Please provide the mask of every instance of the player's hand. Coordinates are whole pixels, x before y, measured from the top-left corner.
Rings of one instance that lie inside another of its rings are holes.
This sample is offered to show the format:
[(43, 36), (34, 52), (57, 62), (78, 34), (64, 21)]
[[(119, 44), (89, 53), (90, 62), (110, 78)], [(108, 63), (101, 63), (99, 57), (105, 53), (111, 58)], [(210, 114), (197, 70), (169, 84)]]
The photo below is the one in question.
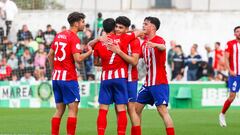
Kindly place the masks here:
[(114, 53), (118, 53), (117, 54), (121, 51), (119, 45), (115, 44), (111, 45), (107, 45), (107, 48)]
[(101, 42), (106, 42), (108, 39), (107, 35), (103, 35), (103, 36), (98, 37), (98, 40)]
[(155, 44), (150, 41), (149, 41), (145, 44), (147, 44), (147, 47), (151, 48), (155, 48), (156, 46), (156, 44)]
[(234, 71), (230, 70), (229, 71), (230, 76), (236, 76), (236, 73)]

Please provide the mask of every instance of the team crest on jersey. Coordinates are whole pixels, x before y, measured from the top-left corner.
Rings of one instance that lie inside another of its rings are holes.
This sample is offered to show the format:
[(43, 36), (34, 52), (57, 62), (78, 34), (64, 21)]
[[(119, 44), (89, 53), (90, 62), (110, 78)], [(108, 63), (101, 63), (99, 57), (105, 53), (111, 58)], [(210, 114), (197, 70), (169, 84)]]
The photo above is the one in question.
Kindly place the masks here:
[(81, 47), (79, 43), (77, 45), (76, 43), (76, 47), (79, 51), (81, 48)]

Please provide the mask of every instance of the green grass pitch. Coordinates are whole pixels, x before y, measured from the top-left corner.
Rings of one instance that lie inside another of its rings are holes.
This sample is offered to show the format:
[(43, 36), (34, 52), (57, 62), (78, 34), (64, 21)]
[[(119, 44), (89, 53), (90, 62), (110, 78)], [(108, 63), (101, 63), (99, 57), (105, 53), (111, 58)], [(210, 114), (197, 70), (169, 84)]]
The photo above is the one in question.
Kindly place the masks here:
[[(170, 113), (174, 121), (176, 135), (240, 135), (240, 110), (236, 109), (230, 109), (227, 115), (227, 121), (228, 127), (222, 129), (218, 124), (218, 114), (221, 109), (197, 109), (199, 110), (191, 109), (171, 109)], [(0, 108), (0, 135), (50, 135), (50, 120), (55, 110), (53, 109), (14, 109)], [(96, 119), (98, 111), (97, 109), (80, 109), (79, 111), (77, 127), (77, 135), (96, 135)], [(142, 135), (165, 135), (165, 129), (163, 123), (161, 119), (155, 110), (144, 110), (143, 114), (142, 125)], [(114, 110), (110, 110), (108, 114), (108, 123), (106, 133), (106, 135), (116, 135), (116, 119), (115, 115)], [(62, 121), (60, 134), (65, 135), (66, 119), (66, 114), (65, 114)], [(127, 135), (130, 135), (130, 121), (128, 121)]]

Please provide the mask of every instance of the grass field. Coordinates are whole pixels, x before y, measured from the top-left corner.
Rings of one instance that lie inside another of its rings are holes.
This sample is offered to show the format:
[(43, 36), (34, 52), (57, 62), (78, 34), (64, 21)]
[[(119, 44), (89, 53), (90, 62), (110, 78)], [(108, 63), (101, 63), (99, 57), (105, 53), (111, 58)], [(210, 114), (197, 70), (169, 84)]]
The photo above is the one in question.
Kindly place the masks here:
[[(228, 113), (227, 118), (228, 128), (221, 128), (218, 124), (218, 117), (219, 109), (201, 109), (197, 110), (189, 109), (174, 109), (170, 111), (171, 115), (174, 121), (176, 134), (179, 135), (240, 135), (240, 110), (234, 109), (230, 109)], [(54, 112), (54, 109), (10, 109), (0, 108), (0, 134), (19, 135), (17, 134), (32, 135), (50, 135), (50, 121), (51, 117)], [(142, 131), (142, 135), (165, 135), (165, 129), (162, 121), (155, 110), (144, 110), (143, 116)], [(79, 114), (77, 129), (77, 135), (96, 135), (96, 125), (97, 109), (80, 109)], [(116, 135), (116, 120), (114, 111), (110, 110), (108, 117), (108, 125), (106, 135)], [(61, 124), (61, 135), (65, 135), (66, 114)], [(129, 135), (130, 127), (130, 121), (128, 124), (127, 135)]]

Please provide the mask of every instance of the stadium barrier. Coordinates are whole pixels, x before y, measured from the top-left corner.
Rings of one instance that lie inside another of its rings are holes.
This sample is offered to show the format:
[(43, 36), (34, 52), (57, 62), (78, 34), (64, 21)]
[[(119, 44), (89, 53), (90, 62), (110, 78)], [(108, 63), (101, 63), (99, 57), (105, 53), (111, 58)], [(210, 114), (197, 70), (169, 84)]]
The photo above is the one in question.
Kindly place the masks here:
[[(169, 108), (195, 108), (218, 107), (222, 106), (228, 95), (228, 91), (224, 82), (171, 82), (170, 85), (170, 101)], [(35, 82), (34, 84), (30, 84), (17, 82), (0, 82), (0, 107), (11, 108), (48, 108), (55, 107), (55, 104), (52, 89), (51, 82)], [(81, 108), (98, 108), (98, 96), (99, 82), (80, 82), (80, 88), (81, 102), (79, 106)], [(240, 106), (240, 98), (239, 93), (235, 100), (232, 104), (232, 106)], [(139, 83), (139, 88), (141, 87), (142, 83)], [(147, 106), (146, 108), (155, 108), (153, 107)]]

